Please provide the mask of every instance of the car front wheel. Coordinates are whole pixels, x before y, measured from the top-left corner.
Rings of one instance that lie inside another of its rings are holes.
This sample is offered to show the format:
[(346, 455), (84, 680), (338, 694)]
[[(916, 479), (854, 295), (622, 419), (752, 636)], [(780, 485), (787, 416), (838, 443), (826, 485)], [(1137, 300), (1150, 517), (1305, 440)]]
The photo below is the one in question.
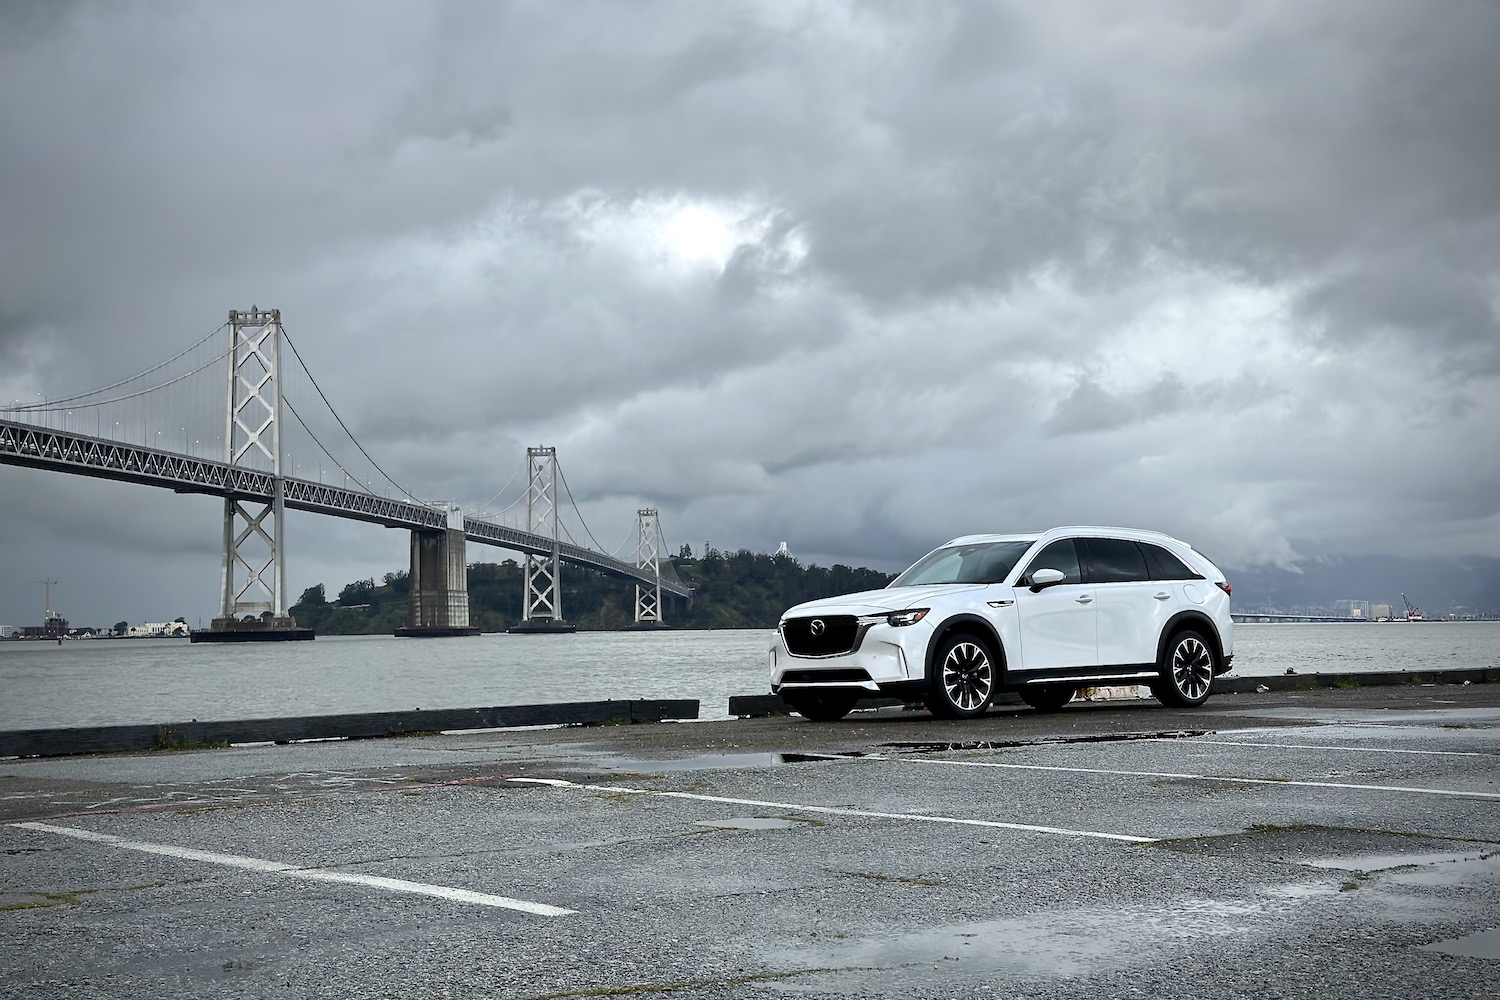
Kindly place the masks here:
[(1191, 707), (1203, 704), (1209, 696), (1214, 675), (1215, 659), (1213, 649), (1208, 640), (1198, 632), (1189, 630), (1175, 633), (1166, 645), (1159, 665), (1160, 678), (1150, 686), (1153, 694), (1165, 704), (1180, 707)]
[(994, 695), (997, 669), (994, 658), (985, 642), (972, 635), (963, 634), (946, 639), (936, 652), (927, 707), (934, 716), (953, 719), (978, 716), (987, 709)]

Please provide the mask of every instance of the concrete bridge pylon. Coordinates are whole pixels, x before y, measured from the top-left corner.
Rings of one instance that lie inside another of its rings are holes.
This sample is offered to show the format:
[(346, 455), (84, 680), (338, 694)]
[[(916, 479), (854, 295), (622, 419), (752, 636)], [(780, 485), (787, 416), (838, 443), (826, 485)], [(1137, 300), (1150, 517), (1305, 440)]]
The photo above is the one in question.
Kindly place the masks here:
[(478, 635), (481, 629), (471, 626), (467, 581), (466, 540), (463, 515), (460, 508), (450, 504), (447, 508), (446, 526), (442, 528), (412, 530), (407, 617), (406, 625), (395, 632), (397, 637), (437, 637)]

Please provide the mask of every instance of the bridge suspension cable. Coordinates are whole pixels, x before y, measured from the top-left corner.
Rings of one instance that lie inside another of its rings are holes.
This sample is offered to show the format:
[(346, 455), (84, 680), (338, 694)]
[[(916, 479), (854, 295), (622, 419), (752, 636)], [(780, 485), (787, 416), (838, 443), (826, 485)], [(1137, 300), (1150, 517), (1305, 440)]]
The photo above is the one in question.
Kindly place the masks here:
[(224, 360), (230, 352), (225, 351), (189, 372), (139, 391), (119, 396), (85, 402), (78, 402), (98, 393), (122, 386), (126, 382), (118, 383), (114, 386), (61, 400), (49, 400), (42, 403), (8, 408), (13, 412), (56, 412), (74, 409), (85, 409), (90, 407), (118, 403), (139, 398), (181, 382)]
[[(477, 513), (486, 511), (491, 505), (499, 500), (515, 481), (524, 465), (516, 468), (509, 480), (495, 495), (483, 504), (476, 508)], [(515, 507), (525, 500), (525, 493), (519, 495), (512, 503), (498, 512), (502, 515)], [(477, 516), (487, 516), (481, 513)]]
[[(221, 324), (194, 344), (168, 359), (143, 371), (110, 385), (73, 396), (46, 400), (38, 404), (29, 404), (5, 408), (13, 412), (53, 411), (73, 404), (72, 408), (79, 408), (78, 402), (129, 384), (165, 368), (196, 350), (225, 329), (227, 322)], [(91, 401), (85, 405), (94, 406), (136, 397), (182, 380), (224, 359), (229, 352), (225, 351), (187, 374), (136, 393), (113, 399)]]
[(598, 542), (587, 525), (575, 501), (568, 485), (565, 473), (559, 464), (559, 476), (569, 501), (585, 532), (593, 543), (596, 551), (602, 552), (607, 551), (602, 544)]
[[(283, 325), (281, 329), (282, 337), (290, 348), (301, 370), (315, 390), (325, 406), (343, 431), (360, 453), (381, 476), (410, 500), (417, 503), (426, 503), (390, 476), (373, 458), (348, 428), (329, 400), (316, 379), (312, 374)], [(331, 453), (318, 440), (311, 429), (298, 414), (297, 420), (322, 451), (343, 471), (348, 472)]]

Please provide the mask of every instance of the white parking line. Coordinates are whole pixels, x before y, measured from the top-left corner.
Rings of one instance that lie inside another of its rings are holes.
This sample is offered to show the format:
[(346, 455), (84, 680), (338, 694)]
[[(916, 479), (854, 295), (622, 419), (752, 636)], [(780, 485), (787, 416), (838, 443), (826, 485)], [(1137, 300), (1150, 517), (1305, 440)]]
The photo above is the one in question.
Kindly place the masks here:
[(1391, 792), (1500, 801), (1500, 793), (1430, 788), (1310, 781), (1270, 778), (1253, 778), (1186, 773), (1142, 771), (1006, 763), (915, 757), (895, 757), (871, 755), (853, 759), (1019, 770), (1192, 780), (1216, 782)]
[(512, 777), (507, 781), (552, 787), (604, 792), (614, 794), (633, 794), (821, 814), (983, 827), (1137, 843), (1154, 843), (1158, 839), (1121, 834), (984, 820), (913, 813), (891, 813), (836, 807), (737, 798), (611, 785), (580, 784), (560, 779)]
[(303, 880), (358, 885), (392, 891), (425, 895), (457, 902), (510, 909), (542, 916), (560, 916), (573, 914), (577, 911), (535, 902), (450, 887), (376, 876), (297, 867), (274, 861), (129, 840), (102, 833), (35, 822), (9, 824), (16, 828), (55, 834), (124, 849), (219, 865)]
[(1400, 748), (1383, 748), (1351, 745), (1313, 744), (1291, 744), (1250, 741), (1237, 741), (1195, 738), (1186, 741), (1176, 738), (1141, 738), (1137, 742), (1185, 743), (1189, 745), (1204, 744), (1243, 747), (1263, 747), (1283, 749), (1334, 750), (1368, 753), (1477, 757), (1493, 757), (1498, 755), (1489, 752), (1427, 750)]

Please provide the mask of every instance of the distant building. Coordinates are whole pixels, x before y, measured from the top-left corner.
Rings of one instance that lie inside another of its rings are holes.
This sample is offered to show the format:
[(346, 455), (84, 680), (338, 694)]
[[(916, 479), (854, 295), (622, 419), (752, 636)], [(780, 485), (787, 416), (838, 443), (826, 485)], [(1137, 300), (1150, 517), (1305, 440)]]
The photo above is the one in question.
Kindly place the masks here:
[(186, 623), (173, 621), (165, 623), (147, 623), (137, 626), (130, 626), (126, 635), (132, 637), (153, 637), (186, 636), (190, 633)]
[(1368, 620), (1371, 616), (1371, 606), (1369, 602), (1362, 600), (1344, 599), (1333, 602), (1333, 616)]
[(34, 639), (61, 639), (69, 633), (68, 620), (57, 615), (45, 618), (43, 626), (23, 626), (20, 630), (19, 638)]
[(1372, 604), (1370, 610), (1370, 614), (1373, 620), (1389, 620), (1392, 616), (1392, 606), (1388, 604)]
[(19, 636), (19, 631), (16, 626), (10, 625), (0, 625), (0, 639), (15, 638)]

